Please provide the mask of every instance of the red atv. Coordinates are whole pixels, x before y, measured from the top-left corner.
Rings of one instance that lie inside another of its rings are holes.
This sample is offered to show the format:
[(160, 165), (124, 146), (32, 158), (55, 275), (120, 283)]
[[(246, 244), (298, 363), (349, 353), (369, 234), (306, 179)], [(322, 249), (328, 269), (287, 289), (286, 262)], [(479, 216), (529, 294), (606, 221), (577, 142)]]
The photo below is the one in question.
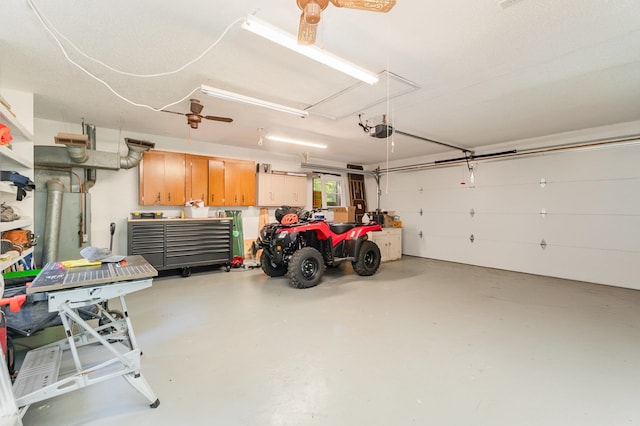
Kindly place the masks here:
[(283, 276), (288, 273), (292, 286), (299, 288), (309, 288), (319, 284), (326, 266), (332, 267), (346, 261), (351, 261), (354, 271), (361, 276), (372, 276), (379, 268), (381, 257), (379, 247), (373, 242), (368, 240), (367, 231), (381, 231), (381, 225), (374, 222), (365, 225), (354, 223), (328, 223), (323, 220), (314, 220), (310, 212), (303, 210), (299, 211), (287, 206), (276, 209), (275, 215), (278, 222), (265, 225), (261, 230), (256, 244), (257, 248), (263, 250), (260, 259), (262, 270), (271, 277)]

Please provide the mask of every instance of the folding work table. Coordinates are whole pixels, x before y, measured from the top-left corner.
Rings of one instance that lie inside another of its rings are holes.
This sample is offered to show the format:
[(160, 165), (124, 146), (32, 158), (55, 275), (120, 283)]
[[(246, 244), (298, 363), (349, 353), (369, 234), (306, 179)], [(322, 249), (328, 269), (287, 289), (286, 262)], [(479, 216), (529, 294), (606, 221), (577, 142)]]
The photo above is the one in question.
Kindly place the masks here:
[[(56, 262), (48, 263), (27, 290), (28, 294), (46, 292), (49, 312), (57, 312), (61, 319), (66, 337), (60, 340), (28, 352), (12, 387), (21, 418), (31, 404), (117, 377), (122, 377), (149, 401), (152, 408), (159, 406), (158, 399), (140, 372), (140, 353), (124, 298), (127, 294), (150, 287), (157, 272), (142, 256), (128, 256), (122, 262), (67, 268)], [(100, 320), (97, 326), (92, 326), (79, 316), (78, 309), (96, 304)], [(107, 309), (107, 300), (119, 298), (122, 309), (121, 315)]]

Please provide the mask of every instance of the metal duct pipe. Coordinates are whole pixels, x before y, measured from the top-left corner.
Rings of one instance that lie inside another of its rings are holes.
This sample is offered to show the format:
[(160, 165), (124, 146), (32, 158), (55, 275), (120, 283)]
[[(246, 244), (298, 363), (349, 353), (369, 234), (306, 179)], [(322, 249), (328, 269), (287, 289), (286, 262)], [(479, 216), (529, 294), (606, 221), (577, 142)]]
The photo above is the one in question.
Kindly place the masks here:
[(52, 179), (46, 182), (47, 188), (47, 194), (46, 215), (44, 231), (43, 255), (42, 264), (57, 261), (61, 219), (63, 194), (65, 189), (64, 185), (59, 179)]
[(136, 140), (128, 138), (125, 138), (125, 142), (128, 148), (128, 156), (120, 158), (120, 168), (125, 169), (130, 169), (137, 166), (142, 159), (142, 154), (155, 146), (155, 143), (140, 140)]
[[(68, 167), (89, 168), (113, 170), (118, 170), (122, 168), (131, 168), (136, 166), (142, 158), (142, 153), (155, 147), (155, 143), (147, 141), (124, 138), (129, 149), (128, 155), (123, 157), (117, 153), (88, 150), (85, 152), (87, 158), (84, 163), (79, 163), (74, 159), (70, 157), (70, 152), (69, 145), (74, 146), (78, 146), (83, 143), (83, 139), (87, 139), (87, 135), (60, 134), (55, 137), (56, 143), (67, 145), (67, 148), (40, 145), (34, 146), (34, 162), (37, 166), (52, 167)], [(88, 143), (84, 141), (85, 146)]]
[[(84, 126), (85, 132), (88, 138), (88, 149), (92, 151), (96, 151), (96, 126), (92, 124), (85, 124)], [(85, 182), (84, 187), (86, 192), (87, 191), (94, 186), (97, 180), (97, 169), (93, 168), (87, 168), (85, 171)]]

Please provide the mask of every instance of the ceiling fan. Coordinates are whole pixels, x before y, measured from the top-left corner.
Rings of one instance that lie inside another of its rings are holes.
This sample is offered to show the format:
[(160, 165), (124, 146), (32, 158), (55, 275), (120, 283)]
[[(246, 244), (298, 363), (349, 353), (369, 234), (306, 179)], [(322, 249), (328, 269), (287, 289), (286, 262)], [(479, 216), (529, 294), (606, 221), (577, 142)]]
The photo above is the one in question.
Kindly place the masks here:
[(296, 0), (298, 6), (302, 11), (298, 31), (298, 44), (310, 45), (315, 43), (317, 27), (321, 17), (321, 13), (327, 6), (330, 1), (334, 6), (355, 9), (379, 12), (388, 12), (395, 6), (396, 0)]
[(204, 116), (201, 113), (204, 107), (199, 100), (195, 99), (190, 99), (190, 112), (186, 113), (177, 112), (166, 110), (161, 111), (175, 114), (187, 116), (187, 124), (193, 129), (197, 129), (199, 124), (204, 119), (223, 122), (229, 123), (233, 121), (233, 119), (225, 117), (212, 116), (208, 115)]

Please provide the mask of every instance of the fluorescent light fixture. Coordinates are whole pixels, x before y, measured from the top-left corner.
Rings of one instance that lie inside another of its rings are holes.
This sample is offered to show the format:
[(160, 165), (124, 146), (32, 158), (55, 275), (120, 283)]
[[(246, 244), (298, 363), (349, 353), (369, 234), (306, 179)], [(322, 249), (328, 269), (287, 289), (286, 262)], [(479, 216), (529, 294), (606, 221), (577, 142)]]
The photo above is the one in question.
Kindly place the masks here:
[(284, 137), (268, 135), (266, 139), (280, 142), (285, 143), (305, 146), (317, 148), (326, 149), (327, 145), (323, 144), (315, 143), (288, 138)]
[(212, 87), (204, 85), (201, 85), (201, 93), (210, 96), (225, 100), (234, 101), (267, 108), (286, 113), (299, 116), (303, 118), (308, 117), (309, 113), (306, 111), (282, 105), (259, 99)]
[(378, 82), (378, 75), (343, 59), (313, 45), (299, 45), (295, 36), (282, 30), (255, 17), (250, 14), (242, 24), (243, 28), (283, 46), (353, 77), (372, 85)]

